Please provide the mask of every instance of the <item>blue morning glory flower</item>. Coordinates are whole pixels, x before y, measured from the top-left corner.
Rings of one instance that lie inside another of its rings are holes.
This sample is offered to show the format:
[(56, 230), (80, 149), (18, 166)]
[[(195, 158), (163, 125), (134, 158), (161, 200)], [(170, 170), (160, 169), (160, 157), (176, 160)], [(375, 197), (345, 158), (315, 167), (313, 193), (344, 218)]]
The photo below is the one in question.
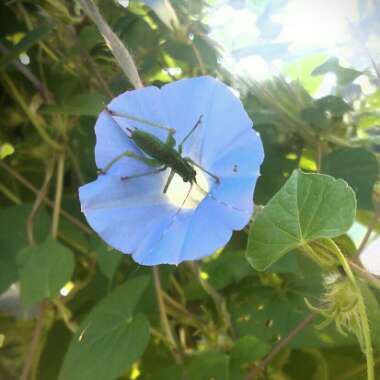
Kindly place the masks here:
[(198, 122), (198, 126), (184, 143), (182, 157), (190, 157), (196, 165), (196, 183), (185, 183), (180, 176), (175, 175), (165, 195), (163, 191), (170, 172), (169, 168), (157, 173), (139, 177), (134, 176), (152, 171), (152, 167), (132, 157), (125, 157), (115, 162), (105, 174), (100, 174), (96, 180), (81, 187), (79, 191), (81, 206), (89, 224), (109, 245), (122, 252), (132, 255), (135, 261), (144, 265), (177, 264), (185, 260), (195, 260), (211, 254), (228, 242), (233, 230), (241, 230), (248, 222), (253, 210), (253, 194), (260, 167), (264, 157), (262, 144), (259, 136), (252, 128), (252, 123), (239, 100), (226, 85), (210, 77), (196, 77), (167, 84), (159, 89), (153, 86), (123, 93), (111, 101), (107, 107), (112, 113), (105, 110), (100, 114), (95, 127), (97, 139), (95, 154), (97, 167), (102, 170), (119, 155), (128, 150), (140, 156), (145, 156), (129, 137), (131, 129), (143, 130), (152, 134), (164, 142), (167, 137), (167, 131), (142, 122), (125, 118), (122, 113), (175, 129), (175, 138), (177, 146)]

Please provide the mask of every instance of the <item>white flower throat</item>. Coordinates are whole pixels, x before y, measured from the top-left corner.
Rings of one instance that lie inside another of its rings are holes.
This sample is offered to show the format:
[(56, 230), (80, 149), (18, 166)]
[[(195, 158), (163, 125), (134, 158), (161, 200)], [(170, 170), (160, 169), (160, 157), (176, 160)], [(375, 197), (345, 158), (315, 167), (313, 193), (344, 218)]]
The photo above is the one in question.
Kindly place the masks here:
[(196, 176), (197, 184), (192, 185), (188, 182), (184, 182), (181, 176), (175, 174), (169, 186), (166, 194), (168, 199), (171, 204), (179, 208), (180, 207), (183, 209), (193, 209), (197, 208), (200, 203), (205, 197), (209, 191), (209, 183), (207, 178), (207, 174), (203, 173), (200, 169), (194, 167), (196, 172)]

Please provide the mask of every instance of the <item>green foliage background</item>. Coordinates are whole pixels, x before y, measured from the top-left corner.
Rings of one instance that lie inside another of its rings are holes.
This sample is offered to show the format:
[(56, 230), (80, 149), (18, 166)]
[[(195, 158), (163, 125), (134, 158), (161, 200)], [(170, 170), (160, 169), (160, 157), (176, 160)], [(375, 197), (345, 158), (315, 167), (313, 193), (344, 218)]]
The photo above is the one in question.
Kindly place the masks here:
[[(358, 247), (346, 233), (355, 220), (378, 231), (380, 227), (372, 223), (378, 203), (377, 191), (380, 114), (380, 90), (369, 96), (362, 95), (352, 103), (343, 100), (341, 89), (363, 73), (340, 66), (336, 58), (312, 56), (288, 68), (291, 83), (280, 76), (261, 83), (233, 78), (218, 64), (221, 48), (208, 38), (204, 17), (207, 5), (201, 0), (171, 1), (181, 23), (181, 30), (172, 30), (146, 5), (133, 1), (126, 10), (110, 0), (97, 1), (101, 12), (133, 56), (144, 84), (160, 85), (182, 78), (207, 74), (218, 78), (241, 91), (241, 98), (263, 140), (266, 156), (255, 192), (255, 203), (266, 207), (255, 215), (251, 228), (234, 234), (232, 240), (219, 252), (201, 262), (159, 267), (160, 283), (150, 268), (137, 266), (129, 257), (107, 247), (88, 227), (80, 211), (77, 190), (79, 186), (96, 178), (93, 149), (95, 141), (93, 125), (98, 114), (113, 96), (133, 87), (118, 66), (94, 24), (81, 11), (77, 2), (52, 0), (0, 2), (0, 103), (0, 290), (3, 294), (0, 303), (0, 379), (77, 380), (140, 379), (247, 380), (273, 347), (312, 312), (304, 299), (317, 306), (326, 290), (324, 278), (337, 267), (326, 268), (318, 242), (331, 237), (346, 256), (353, 259)], [(341, 335), (333, 323), (322, 330), (315, 326), (326, 318), (318, 315), (272, 359), (262, 375), (268, 379), (367, 379), (365, 359), (354, 334)], [(380, 311), (379, 282), (360, 269), (355, 272), (365, 298), (375, 355), (375, 372), (380, 375), (379, 342)], [(338, 78), (337, 92), (318, 100), (313, 100), (315, 89), (328, 72), (334, 72)], [(316, 258), (301, 253), (305, 243), (316, 252)], [(20, 53), (27, 53), (31, 63), (23, 66), (18, 59)], [(317, 175), (311, 177), (297, 170), (326, 174), (345, 181)], [(292, 222), (301, 226), (299, 235), (293, 235)], [(304, 194), (303, 209), (294, 201)], [(364, 73), (372, 81), (376, 77), (369, 71)], [(280, 233), (293, 236), (284, 241)], [(279, 251), (276, 239), (282, 243)]]

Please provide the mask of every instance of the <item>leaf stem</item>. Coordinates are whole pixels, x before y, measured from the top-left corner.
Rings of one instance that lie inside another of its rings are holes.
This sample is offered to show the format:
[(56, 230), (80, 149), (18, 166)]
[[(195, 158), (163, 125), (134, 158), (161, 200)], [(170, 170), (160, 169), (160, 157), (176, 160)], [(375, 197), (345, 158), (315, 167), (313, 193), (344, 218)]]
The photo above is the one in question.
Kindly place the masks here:
[(41, 119), (30, 110), (28, 105), (25, 101), (23, 97), (8, 75), (4, 71), (0, 73), (0, 76), (8, 89), (11, 95), (19, 106), (20, 106), (35, 128), (40, 137), (52, 148), (55, 150), (61, 151), (62, 149), (61, 145), (54, 141), (45, 130), (45, 126)]
[(353, 261), (347, 259), (348, 262), (352, 268), (358, 272), (363, 276), (375, 287), (380, 290), (380, 279), (373, 275), (365, 269)]
[(364, 249), (376, 225), (379, 220), (380, 216), (380, 202), (378, 202), (375, 212), (371, 221), (367, 229), (366, 233), (361, 242), (358, 249), (356, 254), (356, 258), (358, 258), (361, 253)]
[(224, 297), (206, 280), (202, 278), (200, 273), (200, 269), (197, 263), (191, 261), (190, 265), (204, 291), (211, 297), (215, 305), (216, 309), (222, 317), (223, 324), (226, 329), (230, 330), (232, 337), (236, 337), (236, 334), (234, 330)]
[[(38, 79), (32, 71), (26, 66), (22, 64), (19, 60), (15, 59), (12, 63), (20, 73), (24, 75), (31, 83), (34, 87), (42, 96), (46, 101), (49, 101), (52, 97), (51, 92), (50, 94), (48, 90), (42, 81)], [(4, 55), (5, 54), (9, 51), (6, 47), (5, 45), (0, 42), (0, 53), (1, 51)]]
[[(40, 191), (25, 178), (9, 166), (4, 162), (0, 160), (0, 166), (7, 171), (7, 172), (31, 191), (36, 194)], [(84, 232), (90, 235), (94, 232), (79, 220), (60, 207), (59, 213), (71, 223), (79, 228)], [(54, 208), (54, 203), (48, 198), (46, 196), (43, 200), (49, 207)]]
[(153, 275), (155, 288), (159, 309), (161, 324), (167, 339), (171, 344), (171, 348), (173, 356), (177, 364), (182, 364), (182, 358), (179, 352), (178, 345), (174, 337), (167, 315), (165, 305), (162, 294), (162, 290), (159, 272), (157, 265), (152, 268), (153, 272)]
[(32, 368), (33, 362), (37, 348), (38, 344), (40, 341), (43, 330), (44, 324), (44, 316), (47, 305), (43, 300), (38, 307), (37, 319), (35, 327), (33, 333), (31, 342), (25, 358), (24, 364), (20, 378), (20, 380), (28, 380), (30, 372)]
[(14, 203), (19, 205), (20, 204), (22, 203), (19, 197), (10, 190), (4, 185), (1, 182), (0, 184), (0, 190), (3, 194), (6, 197)]
[(372, 342), (366, 308), (363, 296), (359, 286), (353, 273), (345, 257), (335, 242), (331, 238), (331, 244), (334, 248), (335, 253), (344, 270), (356, 291), (358, 299), (358, 307), (362, 326), (365, 345), (367, 364), (367, 372), (368, 380), (375, 380), (374, 365), (374, 360)]
[(72, 314), (71, 312), (62, 301), (58, 298), (57, 298), (52, 301), (53, 303), (56, 307), (61, 318), (63, 322), (66, 326), (72, 333), (76, 333), (78, 326), (76, 323), (71, 320)]
[(57, 169), (56, 188), (56, 192), (54, 202), (52, 222), (52, 235), (54, 239), (57, 239), (58, 235), (59, 220), (60, 214), (61, 205), (63, 188), (64, 166), (65, 158), (65, 154), (60, 154), (58, 158)]
[(206, 75), (207, 72), (206, 69), (204, 62), (198, 48), (197, 47), (194, 42), (193, 40), (191, 43), (191, 46), (197, 61), (202, 75)]
[(282, 339), (275, 345), (271, 351), (257, 367), (253, 368), (247, 376), (245, 380), (252, 380), (256, 379), (269, 364), (277, 354), (285, 348), (290, 342), (292, 340), (306, 327), (312, 322), (317, 315), (317, 312), (311, 312), (308, 316), (297, 325), (286, 337)]
[(26, 227), (28, 240), (31, 245), (35, 244), (33, 228), (35, 216), (42, 203), (44, 198), (45, 198), (49, 188), (51, 178), (53, 174), (53, 170), (55, 161), (55, 159), (47, 168), (45, 176), (44, 181), (41, 188), (37, 194), (35, 201), (33, 204), (32, 209), (27, 219)]

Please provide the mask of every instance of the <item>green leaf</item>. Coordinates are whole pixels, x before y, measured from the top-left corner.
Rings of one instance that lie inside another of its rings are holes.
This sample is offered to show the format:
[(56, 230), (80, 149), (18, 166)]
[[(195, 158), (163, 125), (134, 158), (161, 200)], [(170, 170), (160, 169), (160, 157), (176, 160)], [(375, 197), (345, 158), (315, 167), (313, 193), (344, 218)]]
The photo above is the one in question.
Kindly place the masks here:
[(329, 59), (324, 63), (313, 70), (312, 75), (315, 76), (321, 75), (329, 73), (334, 73), (337, 77), (338, 84), (343, 86), (351, 83), (358, 77), (364, 73), (353, 69), (341, 67), (337, 58), (334, 57)]
[(247, 369), (251, 366), (253, 362), (264, 357), (271, 349), (271, 345), (261, 340), (254, 336), (245, 336), (237, 340), (232, 350), (231, 355), (230, 365), (231, 373), (230, 380), (244, 380)]
[(114, 380), (127, 371), (130, 367), (143, 353), (149, 341), (149, 324), (145, 317), (141, 314), (134, 315), (135, 308), (149, 282), (149, 277), (141, 276), (130, 280), (119, 287), (92, 309), (81, 325), (78, 332), (74, 337), (66, 354), (58, 380)]
[[(377, 132), (378, 127), (380, 124), (380, 111), (376, 110), (369, 110), (357, 114), (357, 125), (361, 128), (367, 129), (367, 133), (373, 136), (373, 132)], [(377, 143), (379, 142), (374, 142)]]
[(3, 55), (0, 59), (0, 67), (10, 62), (16, 58), (22, 53), (25, 52), (35, 44), (46, 37), (52, 30), (52, 26), (48, 25), (43, 25), (38, 27), (26, 34), (24, 38), (20, 42), (9, 49), (7, 53)]
[(322, 84), (323, 78), (317, 78), (311, 75), (312, 71), (319, 65), (326, 60), (327, 56), (323, 53), (316, 53), (318, 54), (309, 55), (289, 64), (285, 65), (285, 70), (286, 74), (290, 76), (294, 80), (299, 81), (308, 92), (312, 95), (316, 93)]
[(58, 295), (60, 290), (70, 279), (74, 269), (74, 258), (72, 252), (67, 248), (52, 238), (48, 238), (45, 242), (40, 245), (33, 245), (25, 248), (19, 252), (17, 259), (20, 266), (19, 275), (20, 279), (21, 301), (25, 308), (29, 308), (35, 305), (40, 301), (44, 299), (51, 299)]
[(344, 180), (336, 180), (329, 176), (318, 174), (306, 174), (300, 171), (294, 171), (292, 175), (282, 188), (268, 203), (262, 212), (258, 214), (250, 229), (246, 256), (251, 265), (258, 270), (264, 270), (274, 263), (291, 250), (319, 238), (331, 238), (342, 234), (348, 230), (354, 221), (356, 209), (356, 202), (354, 193)]
[(329, 380), (329, 367), (326, 360), (324, 356), (320, 351), (316, 350), (308, 349), (300, 351), (292, 351), (290, 358), (285, 365), (284, 372), (289, 376), (285, 377), (294, 380), (303, 380), (306, 378), (310, 380)]
[(376, 157), (370, 152), (362, 148), (343, 148), (334, 151), (322, 159), (322, 171), (327, 174), (331, 175), (335, 177), (344, 179), (352, 187), (356, 194), (359, 208), (373, 210), (372, 191), (373, 187), (379, 176), (379, 167)]
[[(17, 281), (18, 277), (17, 264), (16, 260), (17, 254), (20, 250), (28, 245), (28, 240), (26, 230), (28, 217), (31, 211), (31, 205), (24, 204), (0, 209), (0, 226), (4, 227), (0, 227), (0, 293), (7, 289), (13, 282)], [(37, 242), (42, 241), (48, 235), (50, 228), (50, 221), (45, 209), (40, 209), (35, 216), (34, 227), (34, 237)], [(11, 226), (11, 228), (5, 228), (4, 226)]]
[(341, 117), (347, 112), (352, 111), (352, 107), (341, 98), (336, 96), (330, 95), (324, 97), (319, 99), (314, 102), (317, 106), (317, 107), (323, 111), (327, 111), (331, 113), (333, 116), (337, 117)]
[(319, 130), (323, 130), (328, 128), (331, 124), (324, 111), (316, 107), (308, 107), (304, 109), (303, 109), (300, 114), (301, 118), (309, 124), (313, 128)]
[(38, 364), (38, 372), (36, 375), (36, 379), (41, 380), (48, 380), (57, 379), (58, 377), (64, 355), (67, 350), (72, 337), (72, 334), (61, 320), (58, 320), (47, 332), (45, 337), (44, 344)]
[(101, 42), (101, 37), (95, 25), (85, 25), (81, 30), (79, 34), (79, 38), (80, 46), (88, 51), (89, 51), (96, 45)]
[(65, 103), (61, 105), (55, 105), (47, 106), (43, 109), (43, 113), (49, 113), (47, 114), (57, 113), (61, 113), (69, 115), (86, 116), (98, 116), (101, 111), (106, 103), (106, 97), (100, 94), (79, 94), (81, 95), (76, 95), (69, 99), (65, 101)]
[(171, 366), (173, 367), (160, 369), (158, 370), (153, 372), (153, 376), (152, 380), (169, 380), (167, 379), (174, 380), (182, 380), (184, 379), (183, 374), (183, 368), (178, 366)]
[(295, 252), (289, 252), (289, 254), (281, 258), (269, 268), (268, 267), (268, 272), (273, 273), (299, 273), (300, 268), (299, 267), (298, 261), (298, 257)]
[(266, 204), (283, 185), (289, 176), (299, 165), (301, 152), (297, 150), (295, 152), (289, 149), (284, 149), (277, 146), (264, 145), (265, 153), (265, 159), (261, 167), (261, 175), (259, 178), (255, 189), (254, 200), (256, 204)]
[(333, 58), (330, 58), (326, 61), (320, 65), (315, 68), (312, 72), (312, 75), (315, 76), (322, 75), (331, 72), (335, 72), (339, 67), (339, 60), (335, 57), (331, 57)]
[(226, 354), (218, 352), (204, 352), (200, 354), (195, 356), (189, 364), (187, 368), (187, 378), (191, 379), (204, 380), (208, 380), (212, 379), (217, 380), (229, 380), (229, 358)]
[(7, 143), (3, 143), (5, 144), (0, 145), (0, 160), (1, 160), (8, 156), (13, 154), (15, 150), (14, 151), (14, 147), (11, 144)]
[(252, 270), (245, 260), (244, 254), (246, 247), (247, 241), (245, 233), (235, 233), (232, 238), (224, 248), (220, 255), (215, 259), (202, 263), (202, 271), (208, 274), (210, 284), (217, 289), (221, 289), (231, 284), (239, 282), (242, 278), (252, 274)]
[(90, 243), (91, 245), (97, 253), (97, 263), (101, 272), (109, 279), (112, 280), (113, 277), (124, 256), (123, 254), (111, 248), (98, 237), (94, 235), (90, 239)]
[(11, 4), (2, 1), (0, 4), (0, 26), (1, 24), (0, 33), (0, 37), (3, 38), (7, 36), (7, 35), (11, 35), (19, 32), (25, 29), (21, 19), (18, 18), (16, 13), (11, 9)]

